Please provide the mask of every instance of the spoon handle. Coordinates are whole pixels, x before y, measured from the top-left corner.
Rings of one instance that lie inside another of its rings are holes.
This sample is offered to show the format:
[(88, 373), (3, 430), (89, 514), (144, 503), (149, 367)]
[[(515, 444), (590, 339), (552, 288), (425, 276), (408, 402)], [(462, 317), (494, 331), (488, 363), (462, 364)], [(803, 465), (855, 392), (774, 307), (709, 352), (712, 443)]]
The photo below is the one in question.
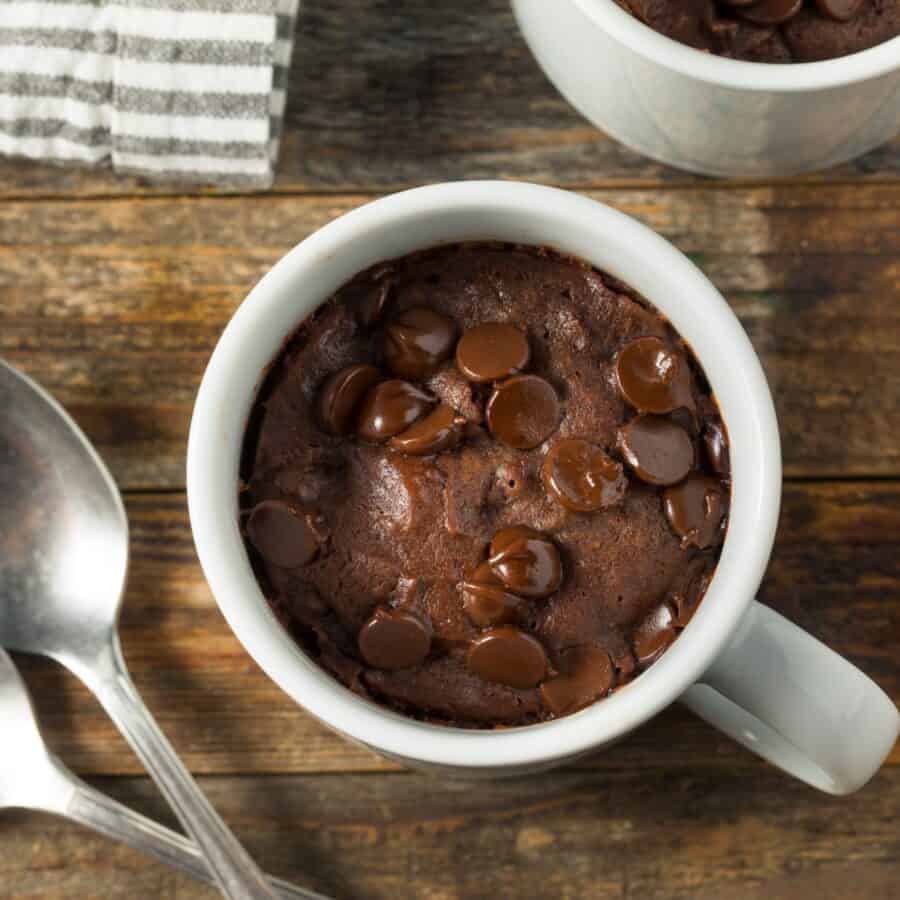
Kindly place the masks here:
[[(186, 838), (137, 813), (115, 800), (95, 790), (66, 771), (57, 761), (53, 760), (57, 768), (62, 770), (74, 789), (67, 805), (60, 813), (64, 816), (110, 838), (124, 843), (196, 878), (211, 884), (216, 883), (202, 854), (195, 844)], [(283, 900), (325, 900), (323, 896), (269, 876), (268, 881), (277, 896)]]
[(111, 718), (128, 741), (167, 799), (184, 826), (195, 840), (203, 854), (221, 892), (230, 900), (276, 900), (276, 896), (261, 871), (212, 807), (172, 748), (141, 699), (127, 671), (118, 640), (113, 638), (109, 653), (104, 653), (89, 673), (81, 673)]

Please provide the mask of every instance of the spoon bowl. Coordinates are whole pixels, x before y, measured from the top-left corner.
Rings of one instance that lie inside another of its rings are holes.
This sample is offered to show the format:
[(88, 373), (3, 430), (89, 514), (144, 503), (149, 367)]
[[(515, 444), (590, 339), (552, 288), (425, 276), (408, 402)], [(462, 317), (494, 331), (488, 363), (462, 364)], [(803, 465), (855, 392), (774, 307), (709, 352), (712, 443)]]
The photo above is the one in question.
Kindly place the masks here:
[(5, 410), (0, 425), (0, 494), (4, 499), (0, 537), (0, 636), (7, 648), (51, 656), (70, 668), (79, 668), (105, 650), (116, 630), (128, 561), (128, 523), (120, 495), (104, 463), (70, 417), (54, 399), (38, 385), (0, 360), (0, 409)]

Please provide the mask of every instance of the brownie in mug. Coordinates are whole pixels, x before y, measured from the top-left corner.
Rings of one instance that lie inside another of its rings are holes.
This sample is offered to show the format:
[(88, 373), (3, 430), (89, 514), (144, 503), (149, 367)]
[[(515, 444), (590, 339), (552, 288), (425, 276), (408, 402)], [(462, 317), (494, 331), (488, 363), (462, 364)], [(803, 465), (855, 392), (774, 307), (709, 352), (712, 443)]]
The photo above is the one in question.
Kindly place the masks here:
[(739, 60), (767, 63), (793, 63), (814, 62), (846, 56), (875, 46), (900, 35), (900, 0), (615, 0), (620, 6), (653, 29), (675, 40), (704, 51)]
[(419, 720), (469, 728), (523, 726), (576, 712), (624, 687), (664, 655), (694, 615), (713, 576), (729, 517), (730, 472), (727, 433), (699, 363), (668, 321), (632, 289), (584, 262), (544, 248), (477, 242), (439, 247), (373, 266), (342, 287), (296, 330), (272, 365), (259, 392), (245, 437), (239, 485), (242, 533), (264, 595), (286, 629), (317, 664), (357, 694)]

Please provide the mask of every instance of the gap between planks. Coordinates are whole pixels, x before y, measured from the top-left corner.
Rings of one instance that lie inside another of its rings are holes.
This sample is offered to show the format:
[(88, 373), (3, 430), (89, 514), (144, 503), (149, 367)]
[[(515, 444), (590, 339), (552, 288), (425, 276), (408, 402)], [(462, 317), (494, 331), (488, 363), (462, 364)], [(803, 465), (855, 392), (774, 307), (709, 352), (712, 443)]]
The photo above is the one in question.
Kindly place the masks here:
[[(127, 193), (80, 192), (54, 193), (0, 193), (0, 201), (27, 204), (34, 203), (123, 202), (198, 199), (208, 200), (263, 199), (272, 197), (329, 198), (353, 196), (372, 199), (439, 182), (425, 181), (391, 189), (378, 188), (368, 189), (349, 185), (330, 189), (317, 189), (278, 187), (265, 191), (226, 191), (200, 186), (193, 190), (174, 190), (170, 192), (159, 186), (148, 187), (147, 191)], [(820, 176), (815, 178), (755, 179), (739, 179), (673, 182), (649, 182), (645, 179), (611, 179), (580, 184), (555, 185), (548, 182), (537, 182), (571, 192), (587, 192), (627, 190), (637, 192), (721, 192), (741, 190), (809, 188), (834, 189), (853, 187), (900, 187), (900, 177), (864, 179), (849, 177), (830, 179)], [(497, 180), (522, 183), (528, 183), (527, 179), (490, 179), (481, 178), (472, 180)]]

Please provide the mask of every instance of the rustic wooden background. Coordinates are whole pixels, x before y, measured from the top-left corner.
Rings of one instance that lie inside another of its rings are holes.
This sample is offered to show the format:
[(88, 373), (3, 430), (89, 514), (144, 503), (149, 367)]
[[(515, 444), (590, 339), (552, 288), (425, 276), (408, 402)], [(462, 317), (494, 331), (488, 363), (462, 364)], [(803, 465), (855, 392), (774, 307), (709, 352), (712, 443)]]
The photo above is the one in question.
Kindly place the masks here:
[[(581, 119), (545, 80), (521, 40), (505, 0), (426, 4), (416, 0), (305, 0), (298, 27), (287, 130), (275, 191), (250, 196), (149, 185), (103, 173), (0, 160), (0, 354), (40, 380), (67, 406), (100, 449), (125, 493), (132, 530), (133, 559), (123, 617), (125, 652), (149, 705), (204, 788), (256, 857), (272, 872), (340, 898), (620, 898), (624, 900), (895, 900), (900, 897), (900, 749), (868, 787), (845, 800), (825, 797), (779, 773), (676, 707), (610, 751), (564, 771), (512, 782), (470, 784), (410, 774), (323, 730), (279, 692), (244, 653), (216, 609), (194, 556), (183, 493), (185, 444), (193, 396), (216, 337), (248, 289), (286, 249), (338, 214), (382, 193), (421, 183), (472, 177), (516, 178), (561, 185), (608, 202), (654, 227), (692, 257), (717, 284), (745, 324), (766, 366), (780, 413), (786, 476), (782, 524), (762, 598), (859, 665), (900, 701), (900, 139), (839, 170), (778, 183), (707, 181), (667, 169), (625, 150)], [(200, 898), (212, 892), (126, 849), (43, 815), (16, 813), (0, 817), (0, 896), (20, 898)], [(171, 824), (173, 819), (125, 745), (86, 692), (52, 664), (20, 658), (50, 743), (64, 760), (101, 789)]]

